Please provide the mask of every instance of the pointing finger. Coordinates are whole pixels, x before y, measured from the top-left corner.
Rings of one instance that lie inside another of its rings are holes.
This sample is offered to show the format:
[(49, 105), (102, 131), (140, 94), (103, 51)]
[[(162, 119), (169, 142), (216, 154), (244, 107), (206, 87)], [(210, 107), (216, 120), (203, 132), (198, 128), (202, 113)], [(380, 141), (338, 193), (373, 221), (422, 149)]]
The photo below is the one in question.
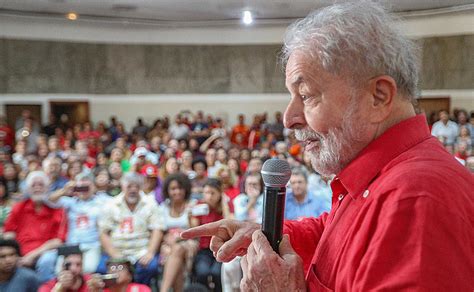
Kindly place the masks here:
[(184, 231), (180, 234), (181, 238), (185, 239), (189, 239), (197, 237), (208, 236), (212, 236), (216, 235), (219, 230), (220, 225), (221, 227), (221, 222), (219, 221), (218, 221), (206, 224), (192, 228), (188, 229)]

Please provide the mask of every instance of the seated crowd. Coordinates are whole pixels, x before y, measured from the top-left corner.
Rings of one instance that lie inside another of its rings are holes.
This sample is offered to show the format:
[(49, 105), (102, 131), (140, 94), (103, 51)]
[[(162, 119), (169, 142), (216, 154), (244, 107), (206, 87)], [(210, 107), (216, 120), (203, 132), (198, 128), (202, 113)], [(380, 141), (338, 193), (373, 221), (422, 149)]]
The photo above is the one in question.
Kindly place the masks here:
[[(328, 183), (329, 178), (320, 176), (312, 170), (310, 161), (291, 131), (284, 130), (281, 113), (276, 113), (273, 122), (268, 122), (266, 114), (256, 115), (251, 125), (247, 125), (243, 114), (238, 116), (239, 123), (228, 129), (223, 120), (199, 111), (193, 116), (187, 112), (178, 114), (172, 124), (167, 117), (157, 119), (150, 128), (140, 119), (130, 132), (113, 116), (108, 127), (103, 121), (94, 126), (90, 123), (70, 125), (65, 114), (56, 122), (52, 116), (50, 123), (43, 127), (34, 122), (27, 110), (17, 121), (15, 130), (8, 127), (0, 116), (0, 291), (149, 291), (153, 288), (162, 291), (182, 291), (191, 287), (195, 291), (238, 291), (241, 277), (240, 258), (224, 264), (217, 262), (209, 248), (210, 238), (195, 240), (184, 240), (179, 237), (180, 232), (188, 228), (226, 218), (244, 221), (261, 222), (263, 209), (263, 184), (260, 171), (265, 160), (274, 157), (287, 160), (292, 168), (292, 174), (287, 189), (285, 218), (291, 220), (317, 216), (330, 210), (332, 193)], [(474, 163), (470, 156), (474, 119), (460, 118), (458, 113), (457, 135), (443, 140), (449, 151), (449, 145), (462, 163), (472, 168)], [(454, 123), (441, 114), (440, 121), (433, 125), (433, 135), (445, 136)], [(468, 144), (462, 157), (458, 154), (464, 143)]]

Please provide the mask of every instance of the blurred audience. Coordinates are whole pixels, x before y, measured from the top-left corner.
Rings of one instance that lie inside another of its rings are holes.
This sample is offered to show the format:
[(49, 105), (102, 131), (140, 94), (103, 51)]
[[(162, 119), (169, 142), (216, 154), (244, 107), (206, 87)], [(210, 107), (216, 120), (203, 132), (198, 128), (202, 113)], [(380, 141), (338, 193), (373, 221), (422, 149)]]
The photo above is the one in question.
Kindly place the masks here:
[[(110, 292), (130, 287), (146, 288), (131, 283), (157, 283), (165, 291), (172, 288), (177, 291), (200, 284), (214, 291), (227, 291), (238, 290), (240, 275), (239, 259), (224, 265), (217, 263), (209, 249), (209, 238), (198, 241), (183, 241), (177, 236), (182, 229), (234, 216), (237, 220), (260, 222), (263, 208), (263, 186), (260, 173), (264, 160), (274, 157), (287, 160), (294, 171), (288, 187), (286, 214), (291, 219), (314, 216), (331, 208), (332, 191), (329, 184), (332, 177), (322, 177), (313, 170), (307, 155), (291, 130), (284, 129), (280, 112), (270, 115), (262, 113), (251, 116), (238, 114), (238, 124), (227, 126), (223, 118), (201, 112), (182, 111), (174, 117), (162, 116), (151, 122), (139, 117), (130, 132), (117, 117), (111, 117), (108, 122), (74, 124), (67, 114), (51, 116), (48, 123), (42, 127), (26, 109), (13, 125), (8, 125), (5, 117), (0, 117), (0, 235), (5, 239), (16, 238), (19, 244), (18, 253), (11, 244), (10, 254), (4, 257), (0, 245), (0, 288), (22, 286), (5, 286), (15, 279), (33, 275), (43, 282), (51, 280), (68, 284), (73, 277), (75, 287), (79, 282), (71, 270), (66, 274), (62, 256), (56, 251), (64, 242), (67, 246), (78, 245), (81, 252), (81, 274), (86, 275), (93, 272), (112, 273), (112, 269), (124, 269), (114, 286), (109, 280), (104, 281), (96, 275), (87, 282), (94, 289), (102, 289), (106, 283)], [(432, 132), (458, 161), (474, 172), (474, 157), (472, 151), (474, 140), (474, 114), (457, 108), (451, 117), (447, 111), (431, 114)], [(11, 268), (17, 263), (21, 268)]]

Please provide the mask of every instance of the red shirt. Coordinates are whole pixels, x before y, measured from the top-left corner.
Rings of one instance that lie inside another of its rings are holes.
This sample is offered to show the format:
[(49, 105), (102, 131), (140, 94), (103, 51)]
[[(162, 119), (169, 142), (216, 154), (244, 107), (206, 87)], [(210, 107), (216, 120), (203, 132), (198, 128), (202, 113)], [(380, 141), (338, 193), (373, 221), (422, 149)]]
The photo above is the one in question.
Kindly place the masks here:
[[(126, 292), (149, 292), (153, 291), (149, 287), (145, 285), (132, 283), (127, 286)], [(105, 289), (102, 291), (106, 292), (110, 292), (110, 290), (109, 289)]]
[(415, 291), (473, 291), (474, 205), (473, 201), (474, 187), (474, 177), (442, 147), (436, 138), (431, 136), (424, 116), (419, 115), (395, 125), (366, 147), (332, 182), (333, 198), (332, 210), (329, 214), (325, 213), (318, 218), (305, 219), (299, 222), (285, 221), (285, 233), (289, 233), (292, 245), (304, 261), (307, 285), (310, 291), (378, 291), (382, 290)]
[(65, 241), (67, 230), (67, 224), (66, 217), (63, 209), (53, 209), (45, 205), (42, 206), (41, 210), (37, 213), (34, 208), (34, 203), (29, 199), (24, 201), (20, 202), (13, 206), (12, 210), (5, 223), (4, 232), (16, 232), (16, 239), (19, 243), (21, 248), (21, 254), (25, 255), (44, 244), (46, 241), (57, 238)]
[(229, 198), (232, 202), (240, 193), (240, 192), (239, 188), (232, 186), (224, 190), (224, 192)]
[[(52, 291), (54, 287), (57, 283), (57, 279), (54, 279), (49, 281), (44, 284), (39, 288), (38, 292), (48, 292)], [(66, 292), (72, 291), (77, 292), (88, 292), (89, 290), (87, 284), (87, 282), (92, 276), (88, 274), (84, 275), (83, 276), (83, 283), (81, 287), (77, 290), (66, 290)]]
[[(196, 216), (196, 217), (199, 221), (199, 225), (201, 225), (217, 221), (223, 219), (223, 215), (215, 210), (211, 208), (209, 214), (201, 216)], [(209, 236), (207, 237), (202, 237), (198, 240), (200, 240), (199, 248), (201, 249), (205, 249), (209, 248), (210, 244), (211, 237)]]

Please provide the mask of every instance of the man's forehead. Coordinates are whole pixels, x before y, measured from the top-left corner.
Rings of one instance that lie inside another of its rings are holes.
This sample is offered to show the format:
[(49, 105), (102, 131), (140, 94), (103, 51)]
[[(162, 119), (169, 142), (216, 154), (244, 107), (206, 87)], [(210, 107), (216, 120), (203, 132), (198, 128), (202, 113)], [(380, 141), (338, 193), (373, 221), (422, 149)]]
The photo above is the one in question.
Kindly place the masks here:
[(2, 246), (4, 247), (0, 247), (0, 254), (4, 255), (7, 254), (16, 253), (16, 252), (15, 248), (8, 246)]

